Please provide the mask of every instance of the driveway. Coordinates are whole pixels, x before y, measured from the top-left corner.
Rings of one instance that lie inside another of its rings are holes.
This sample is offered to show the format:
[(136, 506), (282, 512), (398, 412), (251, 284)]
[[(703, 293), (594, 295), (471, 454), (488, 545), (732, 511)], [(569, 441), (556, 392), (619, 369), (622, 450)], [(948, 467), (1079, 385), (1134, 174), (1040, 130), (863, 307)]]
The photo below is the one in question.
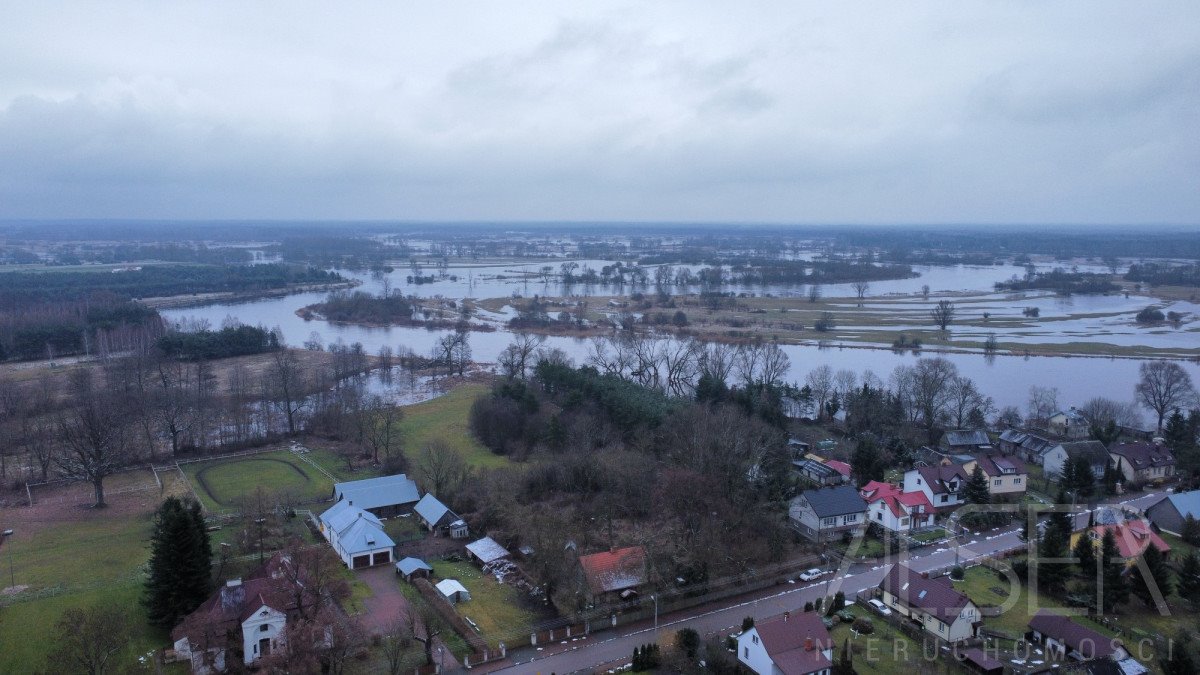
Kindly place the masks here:
[[(399, 621), (406, 621), (410, 611), (409, 602), (401, 591), (401, 584), (405, 582), (396, 574), (394, 565), (382, 565), (354, 572), (372, 591), (371, 597), (362, 600), (364, 611), (357, 617), (367, 634), (385, 634)], [(461, 665), (447, 648), (443, 657), (446, 671), (456, 669)], [(444, 643), (439, 639), (434, 644), (445, 647)]]

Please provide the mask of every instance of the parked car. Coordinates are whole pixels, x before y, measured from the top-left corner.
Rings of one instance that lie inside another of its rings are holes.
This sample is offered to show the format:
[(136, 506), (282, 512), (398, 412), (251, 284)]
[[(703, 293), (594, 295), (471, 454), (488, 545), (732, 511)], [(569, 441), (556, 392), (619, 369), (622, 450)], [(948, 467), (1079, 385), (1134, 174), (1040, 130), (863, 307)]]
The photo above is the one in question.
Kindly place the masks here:
[(881, 614), (886, 616), (891, 614), (891, 609), (880, 600), (878, 599), (872, 599), (867, 603)]
[(816, 568), (807, 570), (799, 575), (799, 579), (806, 582), (814, 580), (828, 573), (827, 571)]

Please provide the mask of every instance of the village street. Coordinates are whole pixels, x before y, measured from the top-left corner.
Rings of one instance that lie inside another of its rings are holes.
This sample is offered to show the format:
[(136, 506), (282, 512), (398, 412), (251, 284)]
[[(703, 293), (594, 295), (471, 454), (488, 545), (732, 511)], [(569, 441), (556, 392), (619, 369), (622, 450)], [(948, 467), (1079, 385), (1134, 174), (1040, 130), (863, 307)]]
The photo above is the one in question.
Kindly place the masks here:
[[(920, 550), (911, 555), (852, 565), (843, 574), (831, 575), (819, 582), (781, 586), (733, 599), (659, 617), (657, 632), (666, 635), (689, 626), (704, 635), (735, 630), (747, 615), (759, 620), (789, 611), (798, 611), (808, 602), (832, 595), (841, 590), (849, 600), (859, 592), (878, 586), (891, 562), (904, 562), (918, 572), (938, 571), (985, 557), (1018, 549), (1026, 545), (1020, 538), (1018, 527), (1009, 526), (1001, 530), (963, 538), (956, 551), (955, 547)], [(544, 648), (526, 647), (509, 651), (509, 659), (478, 670), (518, 674), (560, 675), (576, 672), (587, 672), (604, 665), (623, 662), (629, 659), (635, 646), (656, 641), (653, 621), (644, 621), (623, 627), (614, 632), (602, 632), (590, 637)], [(1138, 497), (1114, 502), (1131, 508), (1144, 509), (1163, 498), (1164, 493), (1150, 493)], [(1086, 527), (1088, 517), (1086, 511), (1076, 515), (1076, 530)]]

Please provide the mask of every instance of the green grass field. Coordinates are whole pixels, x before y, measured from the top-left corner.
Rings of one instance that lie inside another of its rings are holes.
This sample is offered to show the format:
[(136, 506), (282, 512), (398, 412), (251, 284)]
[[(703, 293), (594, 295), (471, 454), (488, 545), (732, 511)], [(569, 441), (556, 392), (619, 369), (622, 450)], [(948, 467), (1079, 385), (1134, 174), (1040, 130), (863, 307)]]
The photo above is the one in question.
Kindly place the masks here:
[(269, 493), (278, 494), (288, 491), (297, 503), (313, 502), (329, 498), (333, 491), (332, 481), (318, 470), (297, 458), (289, 451), (277, 451), (256, 455), (191, 463), (182, 466), (202, 504), (211, 511), (221, 511), (233, 509), (240, 499), (251, 496), (259, 486)]
[(535, 618), (532, 612), (522, 607), (518, 591), (512, 586), (497, 582), (494, 577), (484, 575), (477, 567), (467, 562), (433, 561), (435, 582), (444, 579), (456, 579), (466, 587), (471, 596), (470, 600), (457, 605), (459, 614), (474, 621), (478, 626), (483, 637), (492, 647), (511, 636), (528, 635), (531, 631)]
[(480, 385), (466, 385), (457, 388), (440, 397), (404, 408), (404, 418), (400, 424), (404, 451), (410, 462), (415, 464), (422, 445), (427, 441), (435, 438), (443, 440), (452, 448), (460, 452), (470, 466), (485, 469), (511, 466), (511, 461), (506, 457), (494, 454), (475, 440), (468, 428), (469, 411), (476, 398), (488, 392), (487, 387)]
[(889, 624), (882, 618), (862, 607), (851, 605), (846, 608), (857, 617), (870, 617), (875, 630), (870, 635), (855, 635), (850, 624), (840, 623), (829, 631), (833, 642), (835, 663), (848, 639), (853, 657), (853, 666), (860, 675), (888, 675), (909, 670), (920, 672), (922, 666), (927, 665), (923, 658), (922, 646)]

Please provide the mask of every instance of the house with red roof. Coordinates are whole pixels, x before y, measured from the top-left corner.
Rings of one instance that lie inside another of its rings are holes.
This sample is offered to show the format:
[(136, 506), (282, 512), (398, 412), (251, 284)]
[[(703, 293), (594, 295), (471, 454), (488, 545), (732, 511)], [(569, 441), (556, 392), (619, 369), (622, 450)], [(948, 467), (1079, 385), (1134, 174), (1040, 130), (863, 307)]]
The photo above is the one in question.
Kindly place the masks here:
[(739, 636), (737, 651), (739, 663), (758, 675), (826, 675), (832, 669), (832, 640), (819, 614), (814, 612), (794, 613), (789, 612), (779, 617), (759, 622)]
[(860, 494), (868, 505), (867, 520), (895, 532), (905, 532), (933, 525), (936, 512), (925, 493), (921, 491), (905, 492), (898, 486), (872, 480), (860, 489)]
[(1099, 524), (1072, 535), (1071, 546), (1075, 546), (1081, 536), (1087, 536), (1098, 549), (1101, 545), (1106, 531), (1112, 531), (1120, 555), (1126, 564), (1132, 566), (1149, 547), (1153, 546), (1166, 557), (1172, 549), (1151, 527), (1145, 518), (1134, 518), (1121, 523), (1109, 524)]
[(830, 459), (825, 461), (825, 464), (839, 473), (843, 478), (842, 482), (850, 482), (852, 468), (848, 463), (838, 460)]
[(645, 550), (640, 546), (634, 546), (581, 556), (578, 560), (578, 577), (580, 590), (586, 598), (589, 604), (596, 604), (628, 598), (637, 594), (639, 588), (647, 583), (647, 568)]

